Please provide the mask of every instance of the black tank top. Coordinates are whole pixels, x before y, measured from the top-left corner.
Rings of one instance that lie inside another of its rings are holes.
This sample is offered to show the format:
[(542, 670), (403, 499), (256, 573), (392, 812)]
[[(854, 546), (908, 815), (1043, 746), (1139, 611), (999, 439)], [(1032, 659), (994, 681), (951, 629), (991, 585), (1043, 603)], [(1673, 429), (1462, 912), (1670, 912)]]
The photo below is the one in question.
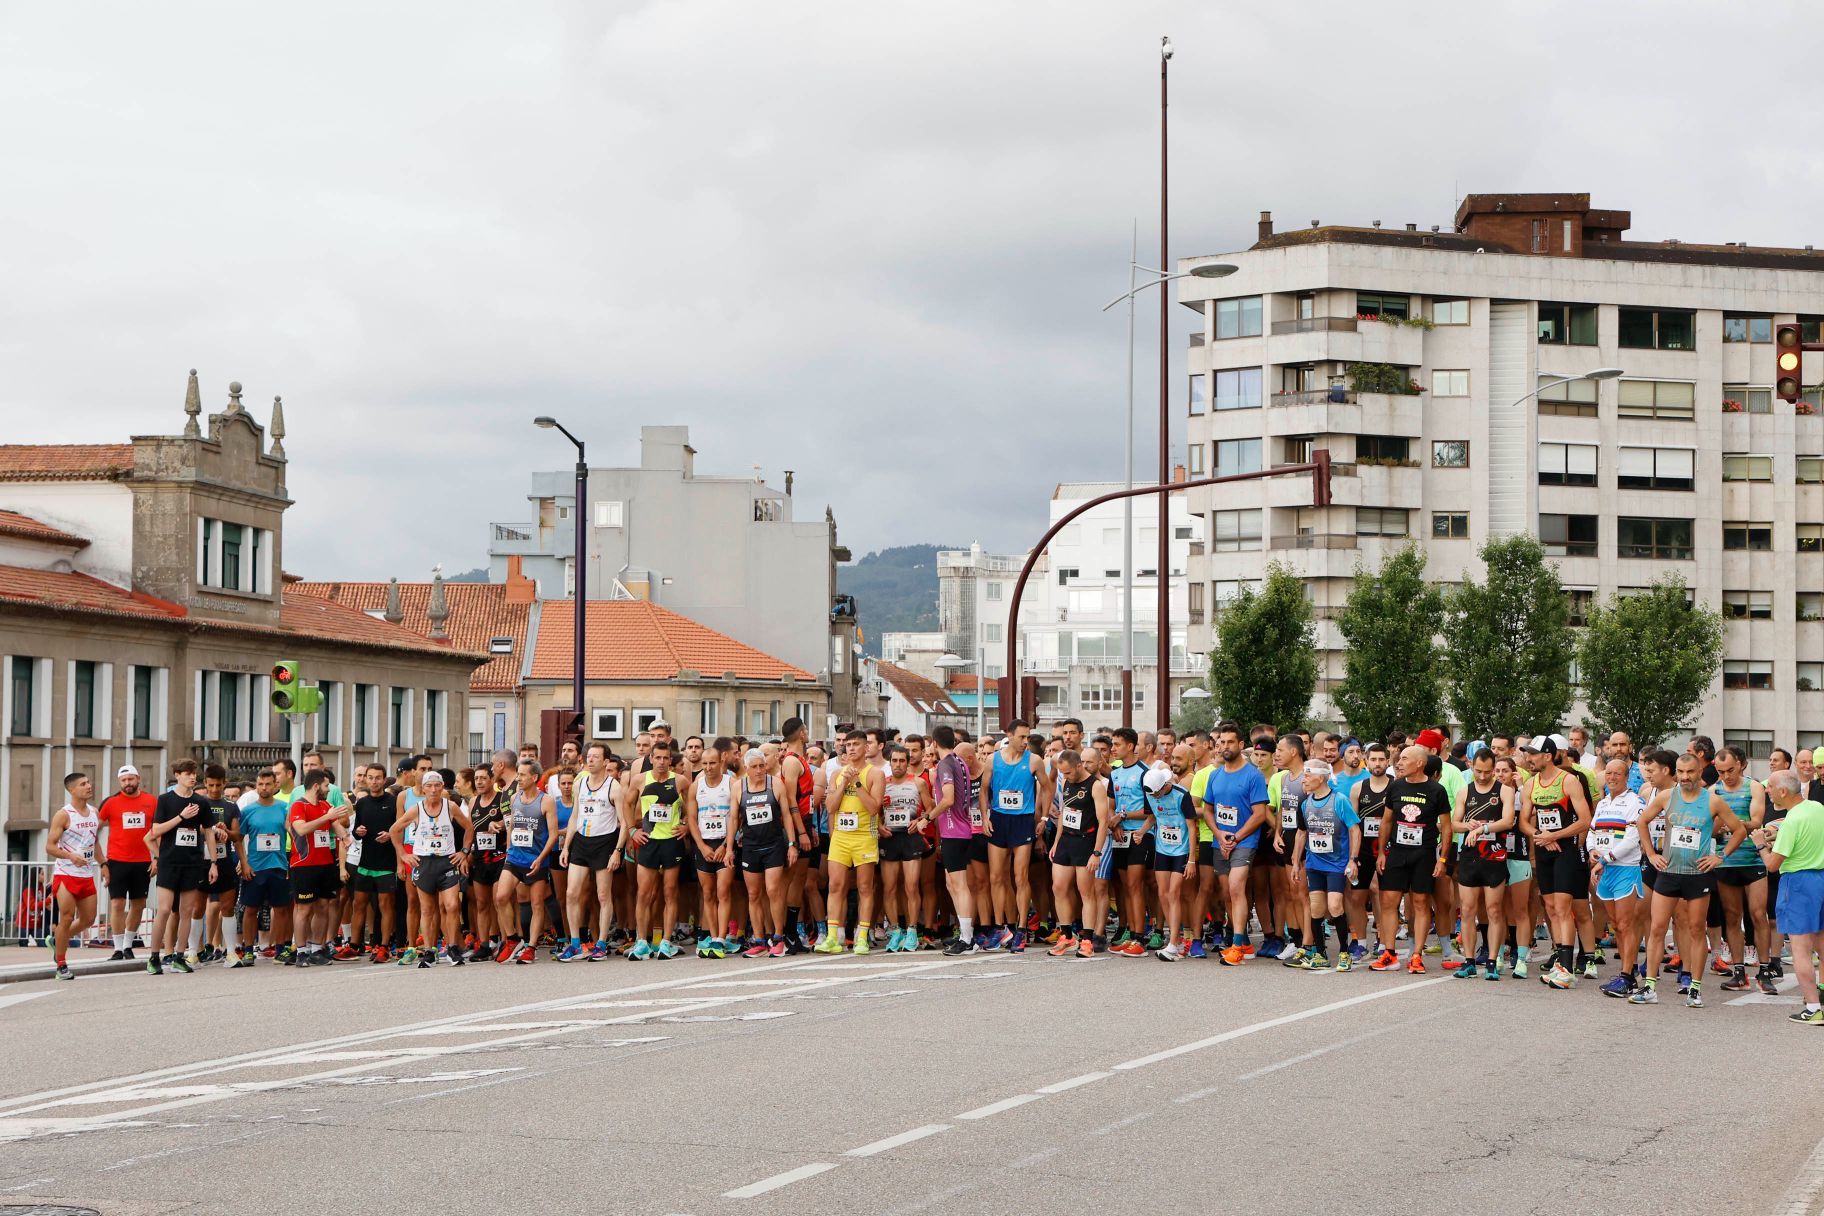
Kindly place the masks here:
[(776, 844), (784, 838), (783, 814), (770, 776), (761, 790), (748, 789), (745, 776), (740, 785), (741, 839), (743, 846), (764, 847)]
[(1092, 778), (1079, 782), (1066, 782), (1062, 785), (1060, 822), (1065, 833), (1074, 836), (1093, 836), (1099, 829), (1093, 796), (1096, 779)]
[[(1498, 783), (1488, 792), (1479, 791), (1473, 782), (1466, 787), (1464, 820), (1492, 823), (1501, 819), (1501, 792), (1503, 787)], [(1477, 841), (1477, 852), (1483, 858), (1489, 860), (1506, 860), (1507, 853), (1504, 834), (1499, 837), (1480, 836)]]

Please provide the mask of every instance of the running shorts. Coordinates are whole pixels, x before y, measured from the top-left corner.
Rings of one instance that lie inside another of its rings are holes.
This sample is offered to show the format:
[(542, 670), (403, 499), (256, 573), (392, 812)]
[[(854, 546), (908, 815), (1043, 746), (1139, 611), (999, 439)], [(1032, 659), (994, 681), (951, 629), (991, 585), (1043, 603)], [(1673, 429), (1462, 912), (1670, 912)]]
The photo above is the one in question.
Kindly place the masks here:
[(1783, 870), (1779, 897), (1775, 909), (1776, 920), (1782, 933), (1793, 935), (1815, 934), (1824, 931), (1824, 870), (1795, 870), (1788, 872)]
[(745, 873), (762, 873), (767, 870), (785, 867), (788, 855), (788, 843), (782, 838), (765, 844), (753, 845), (743, 844), (739, 851), (739, 867)]
[(959, 838), (940, 837), (940, 863), (944, 873), (959, 873), (967, 870), (972, 859), (973, 841), (981, 837)]
[(989, 842), (995, 847), (1008, 850), (1033, 844), (1035, 836), (1035, 820), (1033, 814), (1025, 812), (1005, 813), (996, 811), (991, 814)]
[(371, 870), (358, 867), (349, 879), (348, 888), (353, 893), (380, 894), (397, 894), (401, 883), (396, 873), (390, 870)]
[(341, 888), (340, 876), (336, 865), (332, 863), (292, 867), (291, 872), (293, 902), (303, 904), (330, 900), (339, 895)]
[(1505, 859), (1495, 860), (1483, 857), (1472, 850), (1459, 856), (1454, 880), (1460, 887), (1475, 888), (1485, 888), (1503, 886), (1509, 881), (1508, 864)]
[(207, 861), (173, 861), (161, 866), (156, 876), (156, 884), (159, 889), (182, 893), (204, 890), (209, 884)]
[(1720, 884), (1736, 887), (1747, 887), (1767, 877), (1767, 872), (1764, 865), (1757, 864), (1748, 866), (1719, 866), (1711, 872)]
[(1066, 831), (1060, 835), (1053, 848), (1052, 863), (1060, 867), (1079, 868), (1089, 865), (1096, 838), (1094, 834), (1078, 833)]
[(675, 837), (662, 839), (649, 839), (638, 851), (636, 859), (638, 865), (646, 869), (667, 870), (681, 867), (684, 860), (683, 842)]
[(463, 876), (450, 858), (441, 856), (421, 855), (416, 858), (416, 863), (413, 873), (413, 882), (417, 889), (427, 894), (435, 894), (460, 887)]
[(290, 875), (285, 867), (254, 871), (252, 877), (244, 880), (240, 890), (240, 904), (247, 909), (286, 907), (293, 903)]
[(1540, 849), (1533, 856), (1534, 873), (1538, 889), (1542, 895), (1568, 895), (1575, 899), (1587, 899), (1589, 895), (1589, 870), (1579, 849), (1566, 840), (1558, 850)]
[(1653, 889), (1656, 894), (1679, 900), (1694, 900), (1708, 897), (1713, 891), (1713, 876), (1707, 873), (1689, 874), (1677, 874), (1669, 872), (1657, 872), (1653, 879)]
[(1340, 895), (1345, 891), (1347, 884), (1346, 874), (1342, 871), (1324, 870), (1307, 867), (1304, 871), (1309, 892), (1314, 894), (1319, 893), (1335, 893)]
[(864, 832), (837, 832), (831, 836), (829, 852), (829, 863), (851, 868), (878, 863), (880, 859), (880, 849), (879, 836)]
[(1154, 849), (1150, 864), (1150, 868), (1156, 873), (1174, 873), (1183, 874), (1186, 870), (1189, 857), (1188, 853), (1183, 855), (1171, 856), (1159, 853)]
[(144, 900), (148, 895), (151, 885), (150, 862), (116, 861), (107, 862), (110, 899)]
[(598, 836), (585, 836), (580, 834), (573, 838), (569, 850), (569, 864), (574, 867), (595, 871), (606, 869), (618, 845), (619, 832)]
[(909, 831), (896, 833), (880, 840), (879, 851), (881, 861), (902, 863), (919, 861), (931, 852), (931, 848), (921, 834)]
[(1604, 867), (1595, 892), (1596, 898), (1607, 901), (1621, 899), (1630, 896), (1644, 896), (1645, 890), (1640, 866), (1624, 866), (1612, 864)]
[(1433, 871), (1437, 862), (1436, 854), (1423, 848), (1409, 850), (1395, 848), (1387, 851), (1385, 869), (1379, 874), (1380, 890), (1384, 893), (1397, 892), (1430, 895), (1434, 887)]

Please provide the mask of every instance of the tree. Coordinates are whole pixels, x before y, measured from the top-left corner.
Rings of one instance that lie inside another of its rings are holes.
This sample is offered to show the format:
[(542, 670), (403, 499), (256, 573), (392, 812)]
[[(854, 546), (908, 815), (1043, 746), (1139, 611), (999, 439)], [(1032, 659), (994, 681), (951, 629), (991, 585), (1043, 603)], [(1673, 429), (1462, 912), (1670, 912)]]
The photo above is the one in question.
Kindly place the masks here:
[(1337, 622), (1346, 644), (1343, 681), (1333, 694), (1336, 705), (1352, 732), (1365, 739), (1383, 738), (1394, 729), (1411, 730), (1435, 723), (1444, 717), (1437, 636), (1443, 628), (1444, 604), (1439, 588), (1425, 581), (1426, 556), (1418, 546), (1410, 544), (1387, 558), (1376, 573), (1358, 566), (1353, 588)]
[(1274, 563), (1258, 591), (1249, 587), (1227, 605), (1218, 617), (1216, 647), (1211, 653), (1208, 685), (1221, 716), (1244, 723), (1267, 722), (1276, 724), (1302, 722), (1308, 712), (1318, 676), (1313, 618), (1302, 580), (1288, 569)]
[(1444, 630), (1447, 659), (1444, 667), (1450, 705), (1468, 738), (1486, 738), (1492, 733), (1536, 732), (1557, 724), (1573, 702), (1569, 673), (1575, 644), (1568, 624), (1569, 608), (1555, 567), (1547, 565), (1539, 540), (1522, 535), (1487, 541), (1478, 553), (1486, 568), (1486, 584), (1467, 579), (1447, 597)]
[(1212, 730), (1216, 722), (1215, 698), (1211, 688), (1208, 674), (1195, 686), (1212, 695), (1204, 697), (1186, 697), (1181, 694), (1178, 711), (1173, 718), (1173, 726), (1180, 738), (1190, 733), (1201, 730)]
[(1642, 747), (1685, 729), (1703, 702), (1722, 660), (1724, 629), (1720, 615), (1710, 607), (1691, 602), (1683, 577), (1672, 573), (1641, 594), (1611, 597), (1607, 605), (1592, 608), (1577, 649), (1589, 712), (1582, 721), (1591, 732), (1623, 731)]

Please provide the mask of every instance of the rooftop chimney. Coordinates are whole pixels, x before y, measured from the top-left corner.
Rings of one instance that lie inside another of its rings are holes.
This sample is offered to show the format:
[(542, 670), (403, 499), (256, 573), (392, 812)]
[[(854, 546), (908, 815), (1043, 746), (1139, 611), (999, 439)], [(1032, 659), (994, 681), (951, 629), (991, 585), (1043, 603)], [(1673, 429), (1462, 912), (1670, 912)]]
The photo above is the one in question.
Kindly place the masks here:
[(1186, 479), (1186, 470), (1184, 464), (1177, 464), (1173, 466), (1171, 479), (1173, 484), (1182, 484)]
[(1258, 239), (1265, 240), (1274, 234), (1271, 212), (1263, 209), (1259, 214), (1258, 233)]
[(1418, 225), (1410, 222), (1405, 225), (1405, 229), (1408, 231), (1417, 231)]
[(511, 604), (529, 604), (535, 602), (537, 588), (535, 582), (523, 575), (521, 555), (508, 555), (505, 583), (504, 602)]

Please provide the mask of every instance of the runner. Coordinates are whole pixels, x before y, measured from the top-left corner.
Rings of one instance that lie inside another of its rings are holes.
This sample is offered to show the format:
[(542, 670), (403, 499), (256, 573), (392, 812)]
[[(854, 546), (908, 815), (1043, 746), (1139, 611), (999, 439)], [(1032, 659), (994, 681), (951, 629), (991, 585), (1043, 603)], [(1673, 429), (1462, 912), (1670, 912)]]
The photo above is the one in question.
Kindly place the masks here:
[(1110, 953), (1133, 957), (1144, 956), (1147, 918), (1146, 883), (1152, 868), (1154, 838), (1149, 834), (1144, 783), (1147, 766), (1140, 754), (1141, 735), (1130, 727), (1121, 727), (1112, 732), (1110, 795), (1118, 821), (1110, 834), (1109, 846), (1100, 859), (1095, 876), (1105, 884), (1119, 883), (1117, 902), (1122, 932), (1108, 948)]
[(732, 739), (719, 736), (708, 750), (702, 752), (702, 768), (686, 786), (685, 821), (689, 836), (695, 846), (695, 867), (701, 892), (701, 917), (698, 923), (710, 936), (698, 939), (697, 955), (713, 959), (727, 958), (728, 946), (721, 935), (731, 923), (734, 856), (730, 828), (737, 797), (737, 777), (725, 767), (734, 746)]
[[(1504, 836), (1503, 844), (1507, 855), (1507, 883), (1504, 896), (1505, 952), (1512, 979), (1529, 978), (1529, 959), (1539, 918), (1534, 914), (1535, 888), (1529, 838), (1519, 827), (1518, 800), (1522, 784), (1518, 754), (1511, 751), (1499, 756), (1494, 761), (1495, 776), (1508, 794), (1508, 801), (1514, 809), (1514, 821)], [(1501, 955), (1498, 951), (1494, 962), (1498, 973)]]
[[(517, 771), (517, 788), (510, 797), (509, 814), (504, 823), (508, 846), (502, 871), (494, 887), (495, 919), (504, 937), (494, 961), (530, 966), (536, 959), (536, 948), (546, 924), (546, 901), (550, 891), (549, 864), (557, 836), (554, 796), (537, 788), (541, 773), (535, 760), (522, 760)], [(522, 939), (519, 934), (519, 898), (523, 890), (529, 905), (528, 934)]]
[(479, 768), (471, 775), (476, 794), (464, 810), (474, 828), (468, 877), (472, 945), (465, 952), (465, 961), (497, 958), (509, 930), (517, 931), (517, 921), (502, 925), (497, 914), (496, 894), (506, 862), (511, 804), (510, 788), (517, 788), (516, 763), (505, 750), (497, 754), (492, 768)]
[(470, 863), (474, 829), (466, 813), (446, 793), (442, 774), (434, 769), (422, 775), (419, 785), (423, 796), (414, 809), (403, 812), (391, 825), (387, 834), (394, 839), (403, 834), (409, 822), (413, 826), (414, 854), (413, 883), (440, 915), (442, 938), (432, 951), (436, 929), (426, 925), (427, 944), (416, 961), (421, 969), (439, 962), (459, 966), (466, 962), (459, 938), (463, 880)]
[(991, 755), (992, 768), (979, 796), (989, 824), (989, 879), (995, 922), (989, 926), (991, 948), (1022, 952), (1026, 943), (1026, 917), (1032, 906), (1030, 863), (1038, 818), (1051, 799), (1050, 780), (1039, 757), (1028, 751), (1030, 728), (1023, 720), (1013, 720), (1002, 743)]
[[(396, 923), (398, 889), (396, 837), (393, 827), (399, 817), (395, 795), (387, 791), (386, 771), (383, 765), (373, 764), (359, 767), (353, 777), (357, 787), (349, 842), (344, 854), (345, 881), (352, 894), (351, 921), (358, 939), (371, 914), (373, 921), (373, 939), (367, 950), (372, 963), (385, 963), (390, 957), (388, 945)], [(358, 954), (358, 943), (351, 943), (350, 959)], [(486, 768), (477, 770), (479, 774), (488, 774)]]
[[(1564, 749), (1557, 736), (1539, 733), (1521, 749), (1532, 772), (1522, 790), (1519, 812), (1522, 829), (1529, 837), (1537, 887), (1543, 897), (1554, 948), (1553, 962), (1540, 976), (1541, 983), (1559, 990), (1573, 988), (1578, 971), (1584, 970), (1585, 960), (1580, 957), (1577, 904), (1582, 903), (1588, 916), (1589, 874), (1584, 843), (1594, 812), (1581, 779), (1572, 770), (1559, 767)], [(1588, 944), (1595, 947), (1593, 933)]]
[(933, 817), (931, 787), (911, 772), (912, 756), (909, 746), (895, 743), (887, 748), (889, 769), (884, 786), (883, 822), (886, 832), (881, 841), (881, 867), (890, 932), (885, 948), (889, 952), (910, 952), (919, 949), (921, 928), (925, 923), (921, 899), (922, 861), (931, 852), (923, 830)]
[(47, 839), (47, 853), (53, 868), (51, 889), (58, 908), (53, 930), (53, 955), (57, 980), (73, 980), (74, 974), (66, 961), (69, 942), (78, 939), (94, 923), (97, 897), (95, 860), (99, 842), (100, 822), (97, 812), (88, 805), (93, 793), (93, 779), (80, 772), (65, 776), (66, 803), (52, 816)]
[(1261, 840), (1262, 829), (1270, 825), (1269, 797), (1265, 775), (1244, 753), (1241, 728), (1235, 722), (1222, 722), (1216, 729), (1215, 738), (1221, 763), (1206, 781), (1205, 800), (1211, 810), (1218, 868), (1227, 865), (1226, 887), (1229, 930), (1223, 937), (1219, 961), (1228, 966), (1239, 965), (1255, 953), (1248, 936), (1249, 906), (1249, 877)]
[(348, 840), (346, 824), (350, 817), (350, 808), (333, 808), (326, 799), (331, 775), (324, 769), (308, 769), (286, 812), (286, 824), (291, 840), (290, 872), (292, 901), (297, 907), (292, 938), (295, 965), (323, 965), (331, 961), (327, 944), (335, 923), (341, 882), (338, 860), (341, 845)]
[(743, 776), (739, 787), (740, 811), (738, 854), (748, 902), (751, 941), (744, 953), (744, 958), (781, 957), (787, 953), (787, 938), (796, 928), (787, 924), (788, 873), (798, 859), (800, 842), (809, 843), (785, 777), (769, 773), (765, 751), (752, 747), (743, 756)]
[[(1758, 964), (1757, 980), (1768, 978), (1767, 958), (1777, 956), (1768, 919), (1767, 870), (1760, 858), (1756, 845), (1751, 841), (1728, 852), (1715, 871), (1716, 893), (1722, 907), (1722, 927), (1733, 969), (1722, 985), (1724, 991), (1745, 991), (1751, 986), (1746, 976), (1745, 962), (1753, 955)], [(1767, 807), (1766, 791), (1761, 783), (1745, 776), (1746, 757), (1739, 747), (1727, 743), (1716, 752), (1714, 763), (1720, 778), (1713, 789), (1730, 807), (1737, 819), (1747, 824), (1751, 833), (1764, 825)], [(1745, 942), (1744, 919), (1748, 920), (1754, 932), (1753, 942)]]
[(1195, 808), (1183, 783), (1188, 782), (1192, 750), (1186, 745), (1174, 744), (1169, 768), (1151, 768), (1143, 778), (1148, 819), (1155, 841), (1151, 866), (1165, 929), (1165, 944), (1154, 953), (1163, 962), (1181, 961), (1188, 949), (1190, 933), (1183, 916), (1183, 886), (1187, 870), (1194, 878), (1197, 859), (1190, 819), (1208, 815), (1207, 809)]
[(236, 800), (229, 798), (225, 766), (211, 762), (203, 767), (203, 796), (210, 813), (210, 829), (216, 838), (216, 880), (206, 885), (205, 937), (211, 952), (203, 961), (220, 961), (224, 968), (231, 969), (250, 964), (241, 960), (236, 901), (239, 878), (239, 810)]
[(1295, 875), (1290, 863), (1297, 830), (1298, 803), (1302, 800), (1302, 770), (1307, 758), (1305, 741), (1294, 731), (1275, 740), (1272, 773), (1267, 777), (1269, 805), (1277, 825), (1263, 834), (1263, 846), (1257, 855), (1252, 885), (1257, 915), (1262, 927), (1263, 937), (1259, 957), (1297, 960), (1302, 952), (1304, 929), (1298, 926), (1308, 915), (1302, 872)]
[(828, 862), (828, 932), (814, 948), (817, 953), (842, 953), (847, 888), (852, 871), (857, 892), (857, 914), (853, 951), (857, 955), (869, 954), (880, 846), (876, 818), (884, 799), (885, 778), (881, 770), (866, 762), (867, 737), (862, 731), (851, 730), (844, 736), (844, 760), (829, 784), (824, 803), (832, 824)]
[(1353, 969), (1345, 894), (1358, 872), (1362, 836), (1361, 824), (1348, 798), (1339, 796), (1331, 783), (1335, 772), (1326, 760), (1307, 760), (1298, 776), (1303, 793), (1297, 804), (1297, 823), (1290, 868), (1305, 875), (1309, 928), (1304, 949), (1298, 956), (1285, 959), (1286, 965), (1316, 971), (1332, 969), (1327, 953), (1326, 923), (1336, 930), (1338, 941), (1335, 969), (1344, 973)]
[(1806, 798), (1804, 788), (1795, 772), (1783, 771), (1772, 775), (1765, 786), (1777, 820), (1754, 834), (1757, 851), (1770, 873), (1783, 875), (1775, 914), (1782, 930), (1790, 935), (1794, 967), (1803, 1007), (1788, 1017), (1794, 1023), (1824, 1026), (1824, 987), (1820, 986), (1814, 954), (1824, 943), (1824, 805)]
[(133, 959), (135, 938), (144, 916), (155, 864), (146, 843), (156, 805), (156, 797), (141, 788), (139, 771), (132, 765), (122, 765), (117, 772), (118, 790), (103, 800), (98, 810), (105, 847), (101, 854), (101, 879), (109, 894), (109, 927), (115, 947), (111, 960)]
[(1646, 896), (1642, 873), (1638, 825), (1647, 807), (1639, 795), (1629, 788), (1631, 763), (1625, 756), (1615, 755), (1604, 766), (1605, 794), (1595, 808), (1589, 842), (1593, 871), (1597, 880), (1595, 895), (1606, 906), (1615, 931), (1618, 956), (1623, 970), (1599, 989), (1606, 996), (1624, 998), (1636, 989), (1636, 962), (1642, 937), (1641, 908)]
[(974, 834), (972, 815), (979, 815), (966, 761), (957, 754), (958, 741), (953, 727), (940, 724), (932, 730), (931, 741), (938, 753), (931, 777), (939, 835), (940, 864), (944, 872), (946, 888), (957, 918), (956, 935), (943, 948), (947, 956), (974, 954), (977, 950), (974, 921), (975, 905), (968, 874)]
[(1380, 831), (1386, 807), (1386, 794), (1394, 779), (1387, 775), (1390, 756), (1387, 746), (1379, 741), (1370, 744), (1365, 753), (1365, 768), (1360, 779), (1352, 784), (1349, 801), (1361, 825), (1361, 850), (1357, 858), (1357, 871), (1349, 883), (1345, 901), (1348, 912), (1351, 937), (1350, 952), (1352, 963), (1364, 961), (1367, 954), (1368, 913), (1371, 894), (1378, 894), (1377, 871), (1380, 854)]
[(242, 913), (249, 916), (250, 931), (243, 938), (251, 943), (246, 960), (250, 966), (255, 955), (250, 947), (263, 909), (270, 914), (269, 957), (286, 964), (294, 958), (292, 943), (293, 904), (286, 822), (287, 806), (276, 798), (277, 776), (270, 767), (257, 772), (250, 800), (244, 800), (239, 812), (243, 846), (239, 900)]
[(782, 723), (782, 744), (775, 762), (769, 757), (769, 771), (784, 781), (796, 822), (805, 834), (805, 839), (792, 838), (799, 847), (787, 866), (787, 916), (778, 931), (783, 934), (787, 953), (802, 953), (810, 947), (799, 930), (800, 912), (821, 910), (820, 897), (812, 870), (822, 838), (819, 823), (822, 752), (813, 758), (807, 745), (807, 727), (801, 718), (793, 717)]
[[(569, 886), (571, 940), (559, 957), (560, 963), (585, 958), (598, 962), (613, 956), (608, 946), (614, 914), (613, 884), (616, 873), (621, 869), (625, 853), (622, 817), (624, 798), (620, 782), (610, 773), (608, 745), (594, 741), (585, 750), (585, 771), (574, 780), (578, 808), (564, 834), (560, 858), (571, 871)], [(586, 945), (581, 933), (586, 926), (587, 902), (592, 891), (597, 901), (597, 922), (593, 939)]]
[(683, 792), (678, 778), (672, 771), (673, 750), (669, 740), (655, 739), (646, 758), (648, 768), (630, 783), (623, 798), (625, 818), (636, 819), (629, 843), (636, 852), (635, 944), (626, 957), (633, 961), (674, 958), (680, 951), (669, 935), (678, 918), (680, 869), (684, 862), (684, 849), (681, 837)]
[(1106, 898), (1096, 899), (1095, 869), (1107, 847), (1112, 806), (1108, 786), (1084, 762), (1082, 754), (1069, 746), (1057, 755), (1058, 785), (1058, 829), (1050, 853), (1054, 902), (1061, 936), (1048, 952), (1051, 957), (1092, 957), (1103, 943), (1099, 916), (1106, 911)]
[(1461, 834), (1456, 871), (1464, 964), (1454, 972), (1458, 978), (1474, 978), (1485, 972), (1486, 980), (1500, 979), (1499, 952), (1505, 936), (1506, 888), (1509, 878), (1506, 839), (1517, 823), (1512, 790), (1496, 778), (1493, 753), (1481, 747), (1471, 761), (1471, 778), (1456, 797), (1451, 822), (1452, 833)]
[[(1737, 819), (1726, 801), (1703, 783), (1704, 760), (1689, 752), (1676, 760), (1676, 787), (1655, 794), (1637, 825), (1637, 839), (1652, 871), (1652, 893), (1646, 974), (1640, 987), (1627, 997), (1631, 1004), (1657, 1004), (1657, 989), (1668, 925), (1676, 921), (1680, 958), (1691, 974), (1686, 1003), (1689, 1008), (1702, 1008), (1701, 988), (1706, 948), (1706, 912), (1714, 880), (1711, 873), (1719, 863), (1717, 836), (1726, 834), (1725, 855), (1749, 835), (1747, 826)], [(1666, 821), (1663, 850), (1654, 844), (1651, 824), (1662, 815)]]
[(1443, 874), (1447, 841), (1442, 835), (1450, 817), (1449, 799), (1441, 785), (1427, 775), (1427, 749), (1415, 744), (1400, 750), (1395, 777), (1387, 792), (1380, 832), (1381, 852), (1377, 865), (1380, 895), (1376, 923), (1381, 951), (1370, 968), (1376, 971), (1396, 970), (1399, 964), (1394, 945), (1401, 895), (1406, 897), (1412, 932), (1412, 950), (1405, 969), (1415, 975), (1425, 971), (1422, 953), (1432, 920), (1431, 899), (1437, 878)]
[(154, 923), (147, 972), (161, 974), (161, 960), (174, 971), (187, 974), (193, 970), (185, 950), (192, 923), (202, 925), (206, 889), (217, 877), (216, 842), (207, 800), (196, 791), (200, 768), (195, 760), (183, 759), (172, 766), (174, 787), (156, 798), (153, 825), (147, 836), (148, 843), (157, 842), (159, 905)]

